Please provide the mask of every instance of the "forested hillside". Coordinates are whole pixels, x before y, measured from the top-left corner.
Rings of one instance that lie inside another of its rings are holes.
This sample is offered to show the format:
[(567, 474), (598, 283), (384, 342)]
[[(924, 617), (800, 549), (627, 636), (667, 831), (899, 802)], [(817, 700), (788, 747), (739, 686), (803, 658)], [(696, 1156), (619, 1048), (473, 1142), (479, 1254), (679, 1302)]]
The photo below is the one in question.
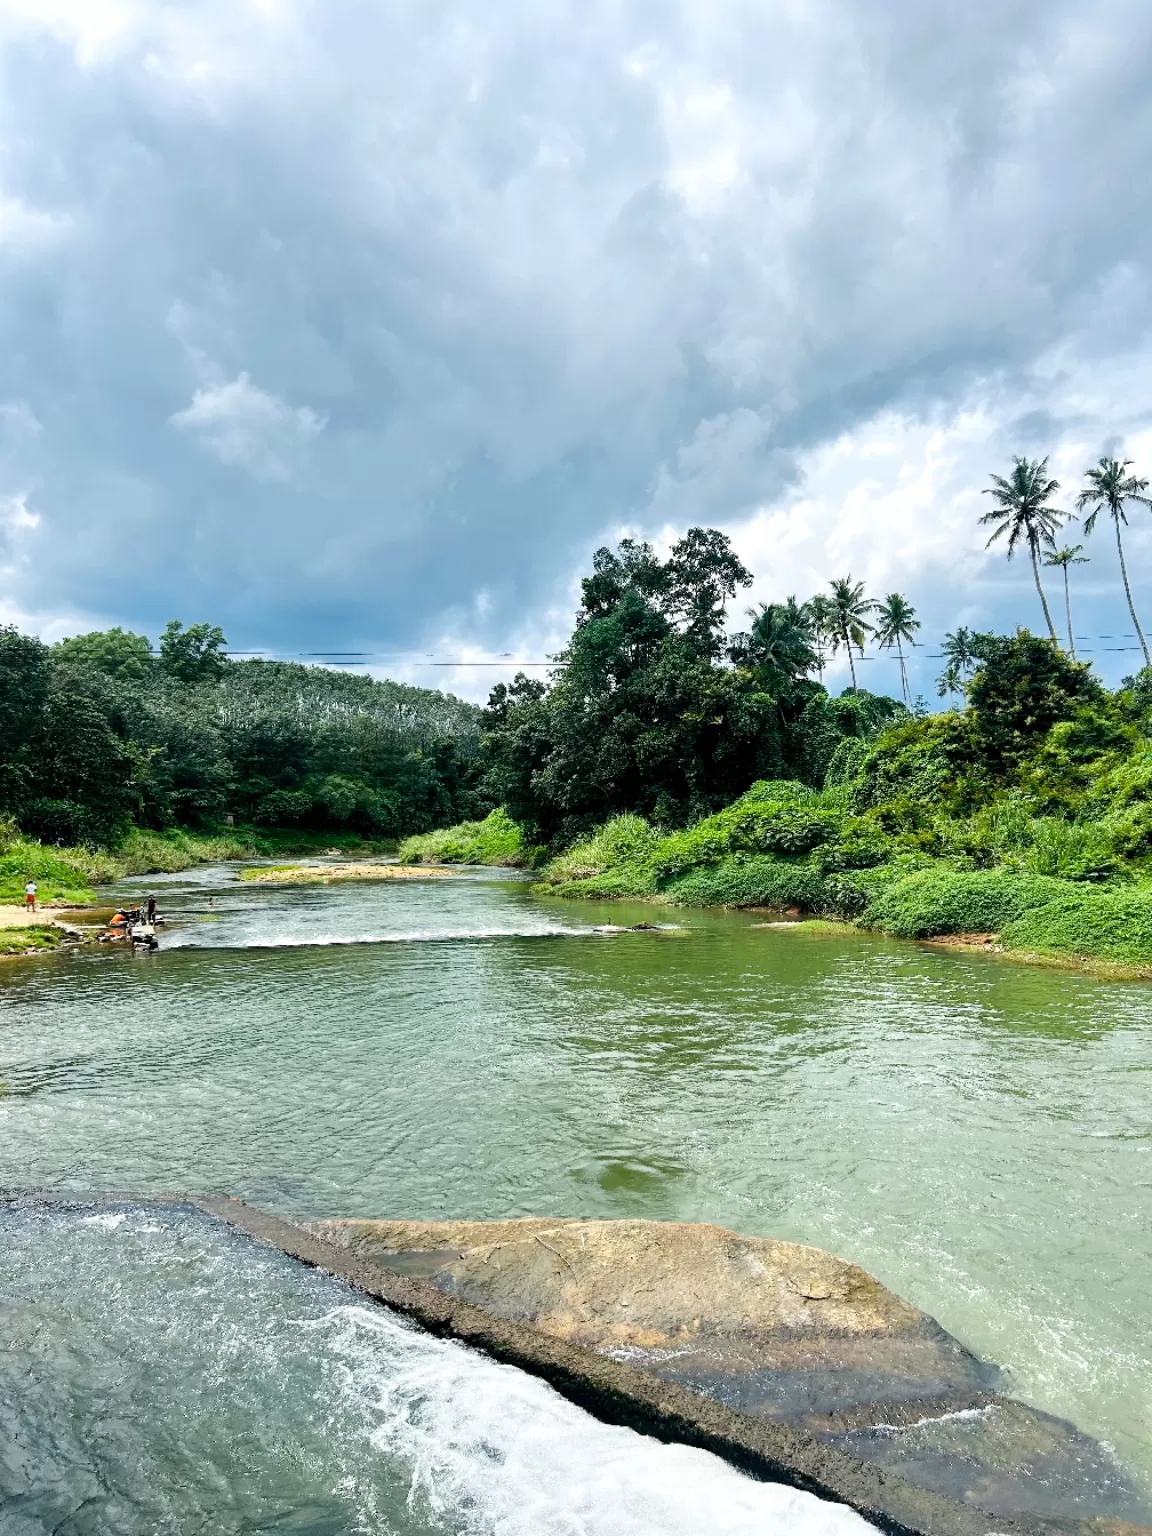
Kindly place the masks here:
[(479, 710), (461, 700), (428, 690), (293, 663), (227, 659), (222, 632), (211, 626), (172, 623), (154, 654), (147, 638), (115, 630), (74, 637), (50, 648), (10, 627), (0, 630), (0, 813), (16, 821), (23, 832), (46, 843), (108, 846), (133, 827), (215, 827), (230, 818), (242, 824), (356, 831), (370, 837), (399, 837), (475, 813)]

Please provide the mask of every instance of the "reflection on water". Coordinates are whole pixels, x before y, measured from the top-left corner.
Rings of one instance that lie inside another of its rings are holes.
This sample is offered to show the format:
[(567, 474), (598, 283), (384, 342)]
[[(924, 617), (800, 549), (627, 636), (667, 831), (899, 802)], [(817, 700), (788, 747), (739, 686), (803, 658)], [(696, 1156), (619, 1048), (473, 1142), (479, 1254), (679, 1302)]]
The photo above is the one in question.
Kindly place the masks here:
[(46, 1536), (46, 1532), (126, 1536), (195, 1531), (218, 1536), (285, 1530), (305, 1536), (430, 1536), (434, 1532), (473, 1536), (758, 1536), (766, 1530), (786, 1530), (794, 1536), (867, 1536), (874, 1529), (852, 1512), (788, 1489), (752, 1482), (706, 1453), (659, 1443), (597, 1422), (529, 1376), (421, 1332), (330, 1279), (234, 1235), (188, 1209), (125, 1207), (98, 1212), (0, 1211), (0, 1525), (6, 1536)]
[(535, 898), (523, 883), (478, 874), (455, 881), (272, 888), (204, 872), (168, 881), (161, 902), (177, 919), (154, 957), (87, 952), (10, 964), (0, 978), (0, 1183), (80, 1188), (227, 1190), (291, 1214), (491, 1217), (534, 1213), (694, 1219), (813, 1242), (861, 1263), (1007, 1370), (1014, 1391), (1102, 1436), (1152, 1483), (1152, 1230), (1152, 991), (861, 936), (757, 928), (751, 915), (684, 913), (680, 932), (597, 936), (592, 925), (653, 917), (643, 906), (585, 906)]

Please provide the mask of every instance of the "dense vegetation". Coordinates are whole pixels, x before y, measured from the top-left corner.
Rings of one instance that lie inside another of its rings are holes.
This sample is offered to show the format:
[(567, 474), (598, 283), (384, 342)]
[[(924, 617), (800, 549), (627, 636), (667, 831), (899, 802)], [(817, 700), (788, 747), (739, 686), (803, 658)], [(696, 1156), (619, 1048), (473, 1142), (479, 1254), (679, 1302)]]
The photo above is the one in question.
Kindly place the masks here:
[(821, 786), (792, 781), (759, 782), (725, 810), (678, 831), (659, 830), (639, 816), (619, 816), (554, 858), (541, 873), (545, 887), (570, 896), (652, 896), (678, 903), (773, 907), (849, 919), (895, 935), (997, 934), (1004, 948), (1099, 959), (1144, 967), (1152, 965), (1152, 674), (1146, 669), (1113, 694), (1100, 687), (1087, 668), (1023, 630), (1013, 637), (977, 637), (980, 663), (967, 684), (965, 710), (895, 721), (837, 754)]
[(481, 863), (498, 840), (501, 861), (535, 864), (543, 888), (566, 896), (655, 898), (680, 904), (770, 907), (844, 919), (897, 935), (994, 934), (1009, 948), (1152, 967), (1152, 670), (1146, 669), (1112, 693), (1057, 643), (1022, 630), (1008, 637), (957, 632), (947, 638), (940, 692), (961, 696), (964, 706), (935, 714), (852, 689), (832, 699), (816, 679), (824, 643), (859, 649), (876, 628), (912, 644), (916, 617), (898, 593), (871, 605), (851, 578), (832, 584), (832, 598), (770, 605), (753, 614), (749, 634), (723, 636), (724, 602), (746, 578), (720, 535), (696, 530), (662, 563), (642, 544), (599, 551), (573, 635), (548, 688), (523, 678), (493, 693), (479, 745), (487, 793), (509, 813), (404, 845), (402, 857)]
[(570, 642), (559, 658), (549, 686), (523, 676), (494, 690), (482, 721), (481, 756), (486, 794), (521, 826), (531, 846), (565, 847), (614, 815), (634, 812), (662, 826), (684, 826), (721, 808), (759, 779), (794, 778), (819, 785), (844, 738), (865, 739), (881, 723), (903, 712), (897, 702), (854, 691), (834, 700), (809, 675), (819, 664), (811, 605), (769, 605), (754, 614), (750, 633), (724, 636), (725, 602), (751, 580), (720, 532), (693, 528), (662, 563), (648, 545), (625, 540), (616, 551), (598, 550)]
[[(727, 604), (752, 580), (720, 532), (694, 527), (660, 560), (649, 545), (628, 540), (596, 553), (571, 637), (546, 684), (521, 675), (494, 690), (484, 712), (443, 695), (312, 667), (227, 659), (220, 629), (170, 623), (155, 653), (145, 638), (114, 630), (72, 638), (51, 649), (10, 629), (0, 631), (0, 813), (9, 816), (0, 890), (30, 873), (65, 893), (126, 867), (172, 868), (223, 834), (213, 853), (269, 851), (271, 836), (402, 838), (403, 860), (534, 865), (545, 887), (568, 896), (643, 896), (684, 903), (779, 907), (855, 921), (896, 934), (998, 933), (1007, 946), (1152, 966), (1152, 666), (1109, 693), (1075, 657), (1068, 574), (1083, 546), (1056, 549), (1056, 535), (1072, 515), (1055, 507), (1046, 462), (1017, 459), (1010, 475), (992, 477), (989, 543), (1028, 554), (1048, 637), (948, 634), (937, 692), (963, 703), (937, 715), (911, 697), (904, 657), (921, 625), (901, 593), (874, 600), (848, 575), (813, 597), (750, 608), (747, 632), (726, 633)], [(1101, 517), (1111, 521), (1129, 611), (1149, 661), (1127, 573), (1121, 532), (1130, 504), (1152, 504), (1127, 462), (1102, 458), (1077, 498), (1087, 536)], [(856, 661), (869, 642), (893, 651), (900, 667), (902, 703), (857, 688)], [(1069, 637), (1059, 643), (1040, 567), (1060, 569)], [(854, 685), (834, 699), (822, 685), (827, 658), (845, 655)]]
[(479, 710), (444, 694), (298, 664), (226, 658), (219, 629), (172, 623), (154, 655), (147, 639), (118, 630), (78, 636), (51, 648), (10, 628), (0, 630), (0, 812), (43, 843), (98, 848), (118, 845), (133, 827), (158, 831), (174, 827), (213, 829), (228, 821), (256, 828), (291, 827), (391, 839), (452, 821), (481, 808), (474, 791)]

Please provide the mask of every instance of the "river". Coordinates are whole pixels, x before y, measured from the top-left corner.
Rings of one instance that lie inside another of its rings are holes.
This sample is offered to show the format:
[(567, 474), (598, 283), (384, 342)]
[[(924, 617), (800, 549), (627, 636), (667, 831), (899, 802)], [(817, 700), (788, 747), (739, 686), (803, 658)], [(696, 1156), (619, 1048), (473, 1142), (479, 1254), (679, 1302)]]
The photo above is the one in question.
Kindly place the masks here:
[[(1009, 1372), (1010, 1391), (1101, 1436), (1152, 1489), (1152, 990), (867, 936), (770, 927), (754, 915), (574, 904), (532, 895), (524, 881), (481, 871), (446, 880), (284, 887), (242, 883), (226, 868), (154, 881), (172, 921), (155, 956), (89, 950), (5, 964), (0, 980), (0, 1185), (65, 1190), (226, 1191), (283, 1214), (466, 1217), (548, 1214), (698, 1220), (814, 1243), (858, 1262)], [(124, 1210), (96, 1224), (78, 1213), (9, 1213), (0, 1278), (13, 1307), (56, 1318), (43, 1338), (44, 1358), (70, 1359), (77, 1402), (98, 1414), (105, 1368), (76, 1344), (98, 1336), (123, 1365), (123, 1389), (157, 1396), (147, 1445), (125, 1412), (115, 1453), (166, 1488), (158, 1469), (176, 1456), (163, 1428), (195, 1410), (219, 1439), (223, 1423), (253, 1438), (244, 1481), (206, 1429), (199, 1498), (274, 1499), (273, 1450), (298, 1437), (299, 1509), (319, 1509), (311, 1523), (229, 1524), (218, 1504), (206, 1529), (520, 1531), (507, 1509), (535, 1510), (525, 1532), (704, 1530), (677, 1489), (700, 1482), (700, 1468), (669, 1470), (651, 1458), (698, 1457), (732, 1532), (762, 1528), (766, 1505), (742, 1514), (741, 1500), (801, 1497), (750, 1483), (698, 1453), (667, 1449), (597, 1425), (534, 1382), (404, 1328), (326, 1280), (213, 1231), (188, 1214)], [(628, 1484), (680, 1511), (619, 1516), (620, 1501), (588, 1472), (624, 1459)], [(204, 1339), (211, 1318), (223, 1321), (190, 1378), (155, 1373), (175, 1337)], [(787, 1529), (800, 1531), (857, 1518), (813, 1501), (788, 1507)], [(570, 1428), (516, 1452), (507, 1427), (567, 1415)], [(594, 934), (593, 925), (645, 920), (679, 925), (654, 933)], [(76, 1449), (62, 1499), (99, 1477)], [(61, 1272), (83, 1276), (85, 1301), (52, 1299)], [(246, 1366), (229, 1397), (221, 1361), (238, 1355)], [(187, 1296), (179, 1309), (157, 1279), (171, 1273)], [(28, 1465), (51, 1456), (34, 1425)], [(467, 1422), (427, 1429), (449, 1406)], [(604, 1509), (577, 1513), (584, 1488)]]

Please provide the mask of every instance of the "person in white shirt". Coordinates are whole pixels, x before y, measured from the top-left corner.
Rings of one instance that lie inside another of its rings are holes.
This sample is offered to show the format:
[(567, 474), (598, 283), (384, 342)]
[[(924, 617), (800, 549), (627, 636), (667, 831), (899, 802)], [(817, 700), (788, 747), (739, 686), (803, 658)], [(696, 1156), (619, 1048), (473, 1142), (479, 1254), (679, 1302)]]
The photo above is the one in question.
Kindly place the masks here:
[(25, 890), (25, 897), (26, 909), (35, 912), (36, 908), (37, 885), (34, 880), (30, 880), (26, 883)]

